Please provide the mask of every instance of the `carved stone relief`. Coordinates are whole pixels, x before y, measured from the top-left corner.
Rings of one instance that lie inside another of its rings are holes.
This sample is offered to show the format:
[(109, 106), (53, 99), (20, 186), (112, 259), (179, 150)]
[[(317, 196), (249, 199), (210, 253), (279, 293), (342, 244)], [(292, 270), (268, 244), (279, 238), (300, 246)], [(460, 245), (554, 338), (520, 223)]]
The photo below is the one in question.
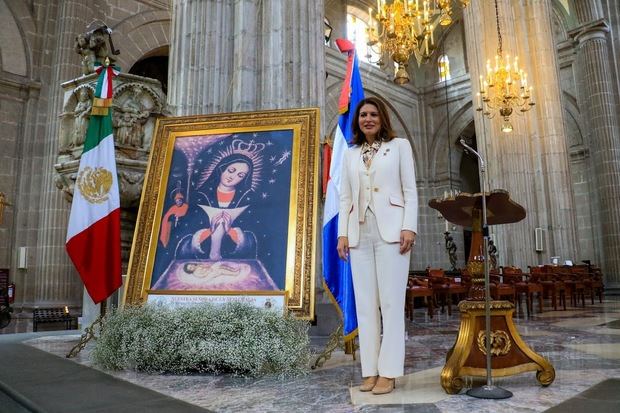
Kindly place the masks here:
[(103, 62), (107, 57), (112, 65), (115, 60), (113, 56), (119, 53), (113, 46), (111, 36), (112, 31), (105, 24), (98, 22), (93, 22), (87, 31), (76, 36), (74, 43), (74, 51), (79, 54), (81, 58), (82, 75), (87, 75), (95, 72), (95, 61)]
[[(140, 171), (120, 170), (119, 168), (118, 174), (121, 205), (128, 207), (138, 207), (139, 205), (144, 178), (145, 171)], [(118, 167), (122, 165), (117, 165)]]
[[(114, 81), (114, 95), (112, 107), (112, 118), (116, 152), (116, 159), (121, 200), (121, 207), (136, 208), (139, 204), (142, 186), (148, 160), (152, 135), (157, 117), (162, 115), (165, 105), (165, 96), (158, 81), (134, 75), (121, 73)], [(90, 111), (97, 81), (97, 74), (91, 74), (63, 83), (65, 94), (60, 126), (58, 161), (55, 167), (58, 174), (55, 184), (69, 202), (72, 200), (73, 188), (90, 116)]]
[(91, 85), (81, 85), (73, 90), (68, 99), (61, 114), (61, 133), (59, 147), (61, 153), (70, 153), (72, 149), (83, 145), (90, 116), (90, 112), (92, 105), (92, 99), (94, 95), (94, 90)]
[[(143, 84), (136, 82), (124, 83), (115, 90), (115, 98), (113, 106), (113, 125), (115, 129), (115, 142), (117, 147), (127, 149), (143, 149), (150, 146), (150, 136), (153, 130), (154, 121), (148, 122), (153, 114), (161, 114), (163, 103), (155, 90)], [(125, 154), (132, 158), (131, 151), (124, 151)]]

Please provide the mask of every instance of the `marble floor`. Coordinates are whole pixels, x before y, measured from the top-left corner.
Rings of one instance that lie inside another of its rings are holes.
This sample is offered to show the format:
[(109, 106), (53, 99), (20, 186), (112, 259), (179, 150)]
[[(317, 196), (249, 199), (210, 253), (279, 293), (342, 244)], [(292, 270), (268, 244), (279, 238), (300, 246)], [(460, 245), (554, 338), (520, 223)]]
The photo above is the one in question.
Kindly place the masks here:
[[(405, 376), (398, 379), (395, 391), (388, 395), (377, 396), (359, 392), (360, 372), (359, 363), (341, 351), (335, 351), (323, 367), (311, 371), (304, 377), (285, 380), (274, 378), (248, 379), (229, 376), (194, 375), (151, 375), (127, 371), (109, 373), (115, 377), (217, 412), (278, 412), (282, 411), (317, 412), (459, 412), (467, 411), (486, 412), (542, 412), (609, 378), (620, 378), (620, 296), (610, 296), (602, 303), (589, 304), (583, 309), (570, 308), (565, 311), (548, 311), (529, 317), (517, 314), (514, 322), (524, 341), (535, 351), (550, 361), (556, 372), (555, 381), (548, 387), (541, 387), (536, 380), (534, 371), (495, 380), (495, 384), (512, 392), (514, 397), (503, 400), (486, 400), (473, 398), (465, 394), (447, 395), (440, 385), (439, 377), (447, 352), (453, 345), (459, 326), (459, 314), (455, 310), (452, 315), (438, 314), (431, 321), (422, 309), (416, 309), (413, 321), (407, 323), (407, 351)], [(27, 344), (63, 357), (79, 338), (78, 331), (60, 335), (46, 335), (40, 332), (37, 337), (27, 340)], [(89, 366), (89, 345), (73, 361)], [(326, 339), (313, 338), (312, 342), (317, 352), (321, 351)], [(466, 386), (479, 385), (481, 381), (466, 380)]]

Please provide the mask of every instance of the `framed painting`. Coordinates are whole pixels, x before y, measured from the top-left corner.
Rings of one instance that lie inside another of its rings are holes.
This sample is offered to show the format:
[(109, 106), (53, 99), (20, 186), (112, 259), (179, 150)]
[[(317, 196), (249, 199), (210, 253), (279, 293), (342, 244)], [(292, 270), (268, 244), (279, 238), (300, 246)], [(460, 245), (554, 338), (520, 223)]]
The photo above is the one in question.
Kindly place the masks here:
[(318, 194), (319, 109), (314, 108), (208, 115), (159, 119), (156, 126), (134, 235), (123, 302), (134, 305), (150, 302), (165, 302), (176, 304), (209, 301), (252, 301), (268, 307), (285, 306), (300, 318), (312, 319), (314, 315), (314, 290)]

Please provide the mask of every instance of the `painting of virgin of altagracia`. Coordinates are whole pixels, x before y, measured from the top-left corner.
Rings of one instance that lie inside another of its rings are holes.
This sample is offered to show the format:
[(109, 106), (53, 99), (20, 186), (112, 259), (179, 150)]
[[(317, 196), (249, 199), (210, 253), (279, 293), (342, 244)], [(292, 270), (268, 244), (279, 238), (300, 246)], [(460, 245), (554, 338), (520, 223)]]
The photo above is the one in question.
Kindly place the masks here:
[(213, 135), (177, 137), (175, 141), (160, 223), (158, 244), (151, 280), (151, 290), (265, 291), (284, 290), (286, 281), (286, 259), (293, 139), (293, 130), (272, 130), (237, 133), (232, 135)]
[(304, 108), (159, 118), (151, 142), (151, 150), (127, 273), (123, 303), (133, 305), (156, 302), (171, 306), (207, 302), (240, 301), (262, 305), (263, 297), (271, 297), (298, 317), (310, 319), (314, 316), (317, 224), (319, 185), (319, 108)]

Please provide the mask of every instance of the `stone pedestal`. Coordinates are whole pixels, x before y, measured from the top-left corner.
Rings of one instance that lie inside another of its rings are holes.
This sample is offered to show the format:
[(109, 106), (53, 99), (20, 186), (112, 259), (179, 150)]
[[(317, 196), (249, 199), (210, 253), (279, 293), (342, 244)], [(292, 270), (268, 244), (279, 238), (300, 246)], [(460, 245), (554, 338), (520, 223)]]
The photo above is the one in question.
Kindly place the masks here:
[[(165, 96), (157, 80), (121, 73), (114, 81), (114, 93), (112, 111), (117, 168), (121, 205), (121, 253), (124, 273), (126, 271), (132, 243), (136, 217), (141, 197), (142, 187), (149, 157), (152, 136), (157, 117), (162, 115), (165, 105)], [(68, 203), (72, 201), (73, 191), (89, 120), (91, 107), (97, 80), (97, 74), (90, 74), (64, 83), (63, 111), (60, 116), (60, 123), (57, 162), (54, 166), (57, 174), (55, 180), (56, 187), (62, 192)], [(94, 304), (88, 295), (84, 292), (81, 325), (86, 328), (99, 316), (99, 305)], [(109, 303), (115, 306), (116, 298)]]
[[(552, 365), (544, 358), (535, 352), (523, 342), (513, 322), (512, 317), (514, 310), (513, 304), (507, 301), (491, 301), (491, 377), (499, 377), (510, 376), (529, 371), (536, 371), (536, 377), (541, 385), (548, 386), (554, 381), (555, 371)], [(461, 322), (456, 342), (448, 354), (446, 363), (441, 373), (441, 385), (448, 394), (456, 394), (463, 388), (465, 376), (486, 377), (485, 301), (463, 301), (458, 305), (461, 313)]]

